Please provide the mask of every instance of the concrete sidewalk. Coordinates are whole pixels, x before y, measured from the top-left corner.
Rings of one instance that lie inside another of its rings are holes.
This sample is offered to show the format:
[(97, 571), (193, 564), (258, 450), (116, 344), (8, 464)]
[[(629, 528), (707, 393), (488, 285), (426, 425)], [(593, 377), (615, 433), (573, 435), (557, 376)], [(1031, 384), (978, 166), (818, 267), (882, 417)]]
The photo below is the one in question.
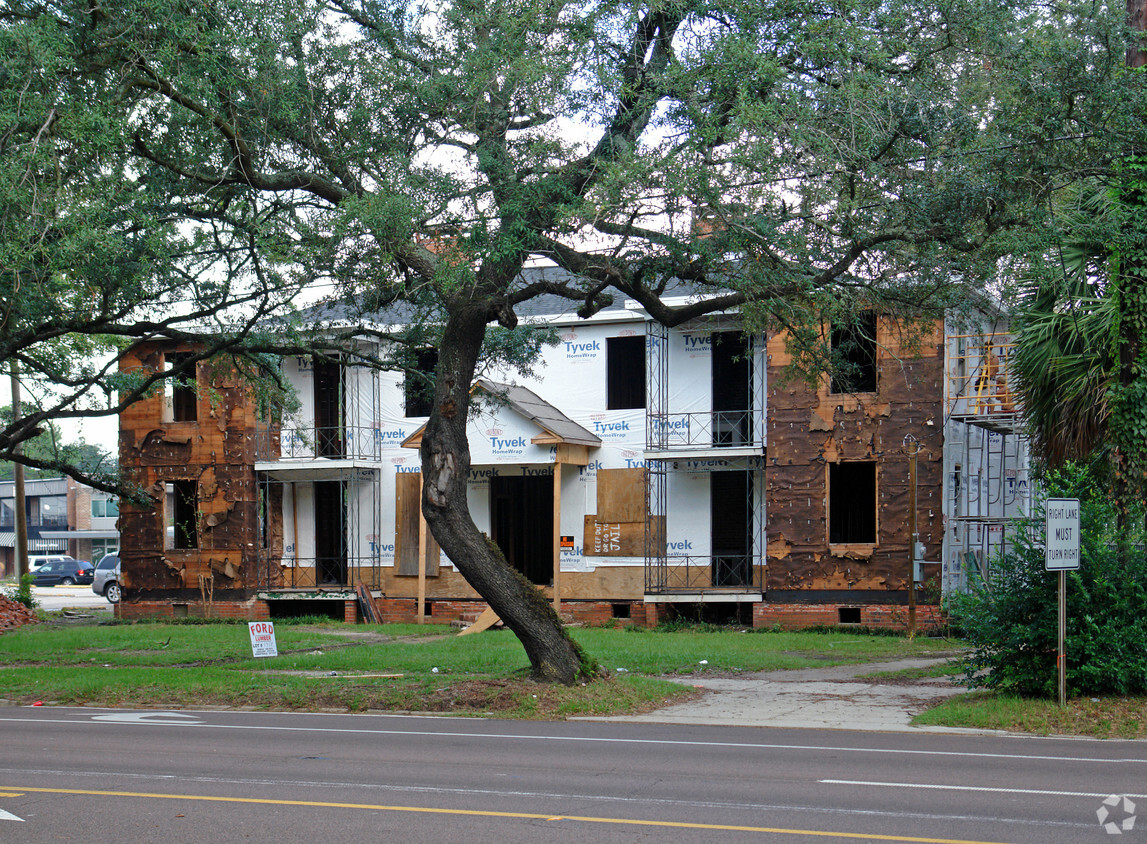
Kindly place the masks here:
[(913, 659), (826, 668), (752, 673), (729, 678), (684, 678), (677, 681), (705, 689), (708, 693), (696, 700), (668, 707), (642, 715), (591, 719), (608, 721), (890, 731), (957, 731), (950, 728), (911, 727), (912, 716), (950, 697), (967, 691), (942, 677), (912, 682), (883, 683), (878, 680), (855, 679), (860, 675), (940, 664), (948, 660), (944, 658)]

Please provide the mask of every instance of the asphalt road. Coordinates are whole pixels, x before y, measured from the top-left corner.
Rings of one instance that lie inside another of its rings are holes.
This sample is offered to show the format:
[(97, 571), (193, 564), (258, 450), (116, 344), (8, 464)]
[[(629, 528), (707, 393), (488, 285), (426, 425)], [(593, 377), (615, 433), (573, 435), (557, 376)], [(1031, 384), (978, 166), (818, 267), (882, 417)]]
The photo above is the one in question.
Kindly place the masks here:
[[(177, 712), (0, 707), (0, 842), (466, 842), (625, 842), (768, 841), (1029, 842), (1036, 844), (1147, 840), (1147, 828), (1121, 828), (1129, 813), (1123, 800), (1104, 808), (1107, 795), (1130, 793), (1130, 800), (1147, 812), (1147, 743), (985, 736), (851, 732), (584, 722), (549, 723), (397, 716), (194, 711)], [(1096, 819), (1102, 807), (1123, 837), (1113, 838)]]
[(93, 592), (90, 585), (69, 586), (32, 587), (33, 596), (39, 603), (40, 608), (46, 610), (76, 609), (85, 612), (101, 613), (111, 615), (113, 606), (104, 597)]

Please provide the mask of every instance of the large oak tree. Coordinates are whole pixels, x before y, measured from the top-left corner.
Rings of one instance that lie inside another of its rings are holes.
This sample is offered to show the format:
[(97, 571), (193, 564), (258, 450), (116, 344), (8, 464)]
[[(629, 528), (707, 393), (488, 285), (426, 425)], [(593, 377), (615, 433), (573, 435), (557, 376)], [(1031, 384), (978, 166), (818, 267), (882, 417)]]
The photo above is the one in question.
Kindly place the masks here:
[[(256, 220), (252, 254), (295, 263), (304, 277), (330, 279), (366, 313), (397, 301), (418, 307), (440, 336), (434, 407), (422, 441), (423, 509), (436, 539), (458, 568), (523, 641), (536, 677), (570, 683), (588, 666), (532, 585), (516, 575), (472, 522), (466, 503), (468, 392), (492, 324), (514, 332), (518, 306), (544, 293), (566, 297), (587, 317), (617, 295), (636, 299), (654, 319), (671, 326), (717, 310), (740, 309), (750, 328), (785, 327), (796, 344), (815, 352), (823, 319), (844, 319), (861, 307), (934, 315), (996, 284), (1010, 254), (1039, 247), (1053, 191), (1109, 161), (1107, 125), (1116, 110), (1121, 16), (1092, 18), (1090, 8), (965, 0), (580, 0), (440, 0), (359, 0), (171, 3), (152, 0), (6, 2), (30, 20), (46, 16), (68, 33), (80, 71), (116, 92), (136, 171), (149, 187), (178, 200), (188, 221)], [(567, 269), (561, 280), (530, 284), (519, 272), (536, 259)], [(682, 281), (696, 292), (686, 301), (664, 297)]]

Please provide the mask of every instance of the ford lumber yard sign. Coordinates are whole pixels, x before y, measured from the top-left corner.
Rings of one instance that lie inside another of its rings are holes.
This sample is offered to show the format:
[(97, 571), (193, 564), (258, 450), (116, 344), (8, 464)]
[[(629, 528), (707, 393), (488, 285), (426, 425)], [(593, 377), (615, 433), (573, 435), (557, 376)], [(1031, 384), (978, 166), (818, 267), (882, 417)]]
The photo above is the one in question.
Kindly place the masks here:
[(250, 637), (253, 657), (274, 657), (278, 655), (273, 623), (268, 621), (249, 622)]

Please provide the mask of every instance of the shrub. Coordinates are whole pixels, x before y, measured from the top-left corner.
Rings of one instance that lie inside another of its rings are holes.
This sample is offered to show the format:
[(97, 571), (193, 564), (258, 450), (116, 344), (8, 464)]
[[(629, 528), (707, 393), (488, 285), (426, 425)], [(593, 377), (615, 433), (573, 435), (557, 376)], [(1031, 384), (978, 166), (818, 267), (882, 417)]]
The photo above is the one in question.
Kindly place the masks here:
[[(1088, 470), (1073, 465), (1045, 477), (1046, 495), (1081, 499), (1081, 568), (1066, 575), (1066, 683), (1068, 696), (1107, 694), (1129, 695), (1147, 693), (1147, 557), (1144, 552), (1142, 518), (1135, 527), (1117, 527), (1116, 510), (1110, 496), (1098, 488)], [(1055, 697), (1057, 692), (1058, 574), (1044, 570), (1043, 513), (1040, 507), (1032, 519), (1022, 522), (1015, 533), (1011, 552), (994, 560), (990, 583), (978, 582), (968, 594), (955, 596), (950, 603), (951, 615), (972, 648), (962, 662), (967, 686), (1005, 690), (1027, 696)]]
[(5, 595), (12, 600), (23, 605), (30, 610), (35, 610), (39, 603), (32, 594), (33, 576), (31, 573), (26, 573), (21, 577), (18, 585), (5, 590)]

